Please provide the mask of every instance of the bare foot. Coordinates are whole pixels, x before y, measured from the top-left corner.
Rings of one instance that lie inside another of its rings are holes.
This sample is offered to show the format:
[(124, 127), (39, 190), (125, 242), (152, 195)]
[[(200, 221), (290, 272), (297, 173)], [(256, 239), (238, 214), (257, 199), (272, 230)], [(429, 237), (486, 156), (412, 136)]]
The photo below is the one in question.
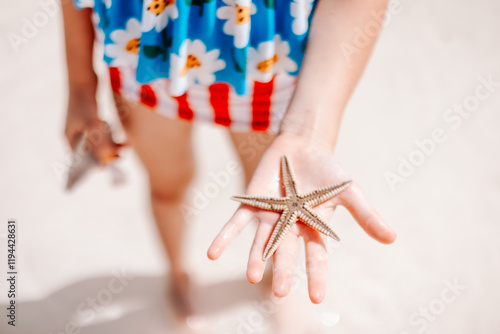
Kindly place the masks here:
[(178, 323), (179, 329), (182, 329), (182, 333), (197, 333), (201, 330), (204, 330), (206, 323), (205, 317), (197, 313), (194, 307), (193, 294), (194, 296), (194, 288), (188, 275), (186, 272), (174, 273), (174, 272), (170, 274), (169, 290), (168, 288), (169, 296), (169, 301), (174, 311), (174, 315)]
[(183, 272), (184, 273), (172, 273), (170, 277), (169, 296), (171, 300), (171, 304), (173, 307), (177, 316), (182, 319), (185, 320), (190, 316), (194, 315), (193, 305), (191, 297), (192, 293), (192, 288), (189, 277), (187, 273)]

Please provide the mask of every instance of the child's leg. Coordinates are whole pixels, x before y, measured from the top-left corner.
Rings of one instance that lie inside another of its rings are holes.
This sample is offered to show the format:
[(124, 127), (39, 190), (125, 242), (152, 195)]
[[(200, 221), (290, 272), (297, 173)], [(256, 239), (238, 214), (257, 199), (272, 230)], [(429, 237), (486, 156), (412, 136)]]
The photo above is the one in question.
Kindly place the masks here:
[[(263, 154), (272, 142), (276, 135), (259, 132), (251, 132), (247, 133), (237, 132), (230, 132), (232, 141), (241, 161), (243, 167), (245, 179), (245, 188), (247, 187), (260, 160)], [(268, 269), (264, 275), (262, 287), (266, 297), (271, 292), (272, 282), (272, 274)]]
[[(149, 179), (151, 200), (153, 213), (168, 257), (170, 261), (170, 272), (174, 288), (179, 293), (187, 293), (186, 274), (182, 256), (184, 226), (185, 222), (180, 210), (180, 206), (183, 202), (186, 190), (189, 185), (195, 170), (193, 154), (191, 144), (191, 123), (183, 121), (168, 119), (141, 105), (129, 102), (116, 95), (115, 100), (122, 124), (127, 136), (127, 140), (134, 148), (147, 171)], [(180, 296), (180, 302), (186, 304), (188, 296)]]
[(241, 161), (243, 167), (245, 178), (245, 186), (247, 186), (264, 152), (272, 142), (276, 135), (259, 132), (230, 132), (232, 141)]
[[(247, 187), (260, 160), (263, 154), (272, 142), (276, 136), (264, 133), (252, 132), (254, 133), (231, 133), (231, 137), (242, 163), (245, 175), (245, 186)], [(277, 309), (269, 319), (271, 323), (271, 332), (276, 333), (290, 333), (290, 315), (297, 317), (297, 314), (291, 313), (287, 304), (276, 303)], [(268, 265), (260, 285), (262, 289), (264, 299), (273, 301), (272, 284), (272, 278), (273, 274)]]

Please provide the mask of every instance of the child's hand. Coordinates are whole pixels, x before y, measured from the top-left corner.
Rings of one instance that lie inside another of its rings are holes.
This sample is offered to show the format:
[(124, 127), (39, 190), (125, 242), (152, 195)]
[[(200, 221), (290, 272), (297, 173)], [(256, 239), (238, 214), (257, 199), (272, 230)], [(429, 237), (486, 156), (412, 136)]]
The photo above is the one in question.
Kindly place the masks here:
[(111, 130), (108, 124), (97, 117), (97, 104), (94, 96), (90, 94), (70, 94), (65, 129), (65, 135), (72, 150), (75, 150), (77, 144), (84, 133), (87, 133), (87, 144), (89, 148), (102, 164), (106, 164), (110, 162), (115, 158), (119, 156), (118, 151), (124, 145), (113, 142)]
[[(280, 163), (282, 155), (287, 155), (294, 170), (301, 194), (316, 189), (351, 179), (329, 151), (311, 144), (303, 138), (287, 135), (279, 135), (263, 156), (245, 194), (250, 195), (276, 197), (284, 196), (280, 174)], [(290, 229), (273, 256), (273, 291), (276, 296), (285, 297), (289, 291), (294, 267), (298, 237), (303, 237), (305, 244), (309, 294), (312, 302), (319, 303), (323, 300), (326, 292), (327, 274), (327, 254), (324, 235), (299, 222)], [(265, 247), (280, 214), (244, 205), (241, 205), (213, 242), (208, 251), (208, 257), (214, 260), (218, 258), (229, 244), (249, 222), (256, 219), (259, 223), (255, 238), (250, 253), (247, 269), (247, 277), (250, 283), (258, 283), (262, 278), (266, 263), (262, 260)], [(345, 206), (367, 234), (382, 243), (391, 243), (396, 239), (396, 234), (375, 211), (366, 200), (358, 184), (354, 181), (350, 187), (331, 199), (313, 208), (324, 221), (329, 222), (335, 208), (339, 204)], [(341, 235), (336, 227), (332, 229)]]

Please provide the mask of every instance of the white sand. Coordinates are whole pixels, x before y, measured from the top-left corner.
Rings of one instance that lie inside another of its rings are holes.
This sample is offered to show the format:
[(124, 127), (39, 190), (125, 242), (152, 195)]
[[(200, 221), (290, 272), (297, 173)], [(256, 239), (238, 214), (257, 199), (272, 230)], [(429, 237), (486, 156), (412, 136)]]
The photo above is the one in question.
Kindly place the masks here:
[[(308, 333), (419, 333), (488, 334), (500, 332), (498, 312), (500, 264), (498, 241), (500, 233), (500, 167), (498, 155), (500, 148), (500, 87), (454, 130), (442, 115), (456, 103), (466, 102), (479, 84), (478, 76), (500, 79), (499, 2), (495, 0), (468, 1), (464, 0), (401, 0), (402, 12), (392, 17), (346, 113), (336, 154), (363, 186), (369, 198), (400, 236), (393, 246), (380, 245), (368, 238), (342, 208), (336, 213), (334, 223), (343, 241), (331, 253), (328, 296), (322, 306), (311, 306), (306, 295), (306, 281), (298, 274), (296, 293), (287, 301), (287, 316), (292, 327), (286, 333), (302, 333), (300, 327), (309, 327)], [(144, 171), (130, 150), (120, 162), (130, 178), (125, 187), (111, 188), (109, 172), (93, 173), (74, 193), (67, 195), (52, 166), (66, 162), (68, 152), (63, 136), (65, 94), (65, 74), (60, 12), (16, 53), (6, 39), (9, 32), (20, 33), (24, 17), (30, 19), (42, 10), (38, 1), (2, 3), (0, 13), (1, 106), (0, 121), (0, 198), (1, 268), (6, 272), (6, 219), (19, 219), (18, 328), (5, 325), (6, 283), (0, 284), (0, 333), (61, 333), (73, 319), (84, 325), (81, 333), (176, 333), (162, 305), (163, 276), (168, 271), (148, 208)], [(211, 239), (237, 206), (227, 198), (242, 191), (240, 178), (234, 176), (189, 226), (187, 260), (197, 283), (211, 287), (198, 296), (211, 311), (205, 333), (266, 333), (271, 317), (248, 298), (259, 289), (244, 282), (245, 265), (253, 231), (250, 226), (221, 259), (213, 263), (204, 256)], [(194, 188), (201, 192), (210, 180), (209, 171), (220, 172), (235, 155), (222, 129), (199, 125), (196, 132), (196, 151), (200, 168)], [(417, 147), (413, 141), (428, 138), (437, 127), (444, 130), (446, 138), (414, 173), (392, 191), (384, 177), (385, 171), (397, 171), (400, 155), (407, 158)], [(85, 303), (83, 318), (76, 316), (78, 306), (93, 297), (103, 298), (114, 271), (123, 269), (136, 277), (107, 305), (93, 314)], [(102, 84), (100, 100), (104, 117), (114, 120), (108, 87)], [(453, 293), (446, 283), (456, 281), (466, 287)], [(234, 298), (242, 302), (229, 308), (226, 302)], [(225, 298), (215, 301), (216, 291)]]

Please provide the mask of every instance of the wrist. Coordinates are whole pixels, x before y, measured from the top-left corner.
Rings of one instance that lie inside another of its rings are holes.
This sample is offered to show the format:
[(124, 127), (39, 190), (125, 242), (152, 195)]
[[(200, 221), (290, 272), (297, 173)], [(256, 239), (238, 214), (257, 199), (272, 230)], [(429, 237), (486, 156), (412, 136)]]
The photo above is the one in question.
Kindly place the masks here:
[(75, 80), (69, 79), (68, 83), (68, 87), (69, 101), (74, 101), (85, 104), (96, 104), (97, 82), (97, 77), (92, 70), (92, 75), (89, 74), (87, 79), (79, 78), (81, 79)]
[(70, 94), (84, 96), (95, 96), (97, 90), (98, 78), (93, 69), (88, 71), (81, 71), (84, 73), (80, 73), (69, 75), (68, 84)]
[(95, 98), (97, 90), (97, 85), (88, 84), (76, 83), (70, 83), (68, 89), (69, 97), (72, 98), (83, 100), (95, 100)]
[(76, 88), (74, 87), (69, 89), (68, 103), (68, 107), (67, 111), (70, 118), (76, 118), (84, 121), (87, 126), (91, 126), (99, 122), (97, 103), (95, 92), (87, 88)]
[(303, 108), (301, 109), (289, 109), (282, 121), (278, 135), (288, 137), (298, 138), (303, 141), (312, 145), (322, 147), (330, 151), (334, 149), (338, 133), (340, 120), (340, 116), (332, 112), (325, 112), (318, 109)]

